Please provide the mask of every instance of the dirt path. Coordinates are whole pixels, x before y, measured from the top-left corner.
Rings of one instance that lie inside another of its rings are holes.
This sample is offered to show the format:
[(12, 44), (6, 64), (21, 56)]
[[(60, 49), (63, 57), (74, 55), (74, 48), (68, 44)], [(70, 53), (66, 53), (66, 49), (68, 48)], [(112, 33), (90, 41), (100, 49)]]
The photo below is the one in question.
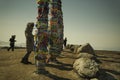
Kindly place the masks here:
[[(47, 65), (46, 66), (46, 70), (49, 71), (49, 74), (42, 74), (38, 75), (33, 72), (37, 69), (36, 68), (34, 64), (34, 53), (33, 52), (30, 56), (30, 60), (33, 64), (34, 65), (25, 65), (21, 63), (20, 62), (21, 59), (25, 52), (25, 49), (16, 49), (14, 52), (10, 51), (9, 52), (5, 49), (1, 49), (0, 52), (0, 80), (80, 80), (77, 75), (73, 72), (72, 65), (73, 61), (75, 60), (74, 56), (76, 55), (66, 50), (62, 54), (58, 59), (60, 62), (56, 64), (57, 63), (51, 63)], [(98, 56), (98, 57), (102, 62), (101, 66), (103, 71), (106, 71), (113, 77), (117, 80), (120, 80), (120, 52), (116, 52), (100, 51), (96, 51)]]

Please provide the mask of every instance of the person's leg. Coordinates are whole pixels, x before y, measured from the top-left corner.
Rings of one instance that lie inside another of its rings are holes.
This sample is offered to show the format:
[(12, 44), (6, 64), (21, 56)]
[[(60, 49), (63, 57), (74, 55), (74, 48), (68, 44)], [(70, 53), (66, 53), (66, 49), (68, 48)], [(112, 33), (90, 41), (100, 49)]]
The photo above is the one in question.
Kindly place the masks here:
[(9, 51), (10, 50), (10, 46), (7, 50)]
[(12, 50), (13, 52), (14, 50), (14, 45), (11, 46)]
[(10, 44), (10, 48), (9, 46), (8, 51), (11, 49), (12, 49), (13, 44), (11, 42)]
[(32, 63), (28, 61), (29, 56), (31, 52), (30, 50), (29, 52), (27, 52), (24, 56), (21, 61), (21, 63), (27, 64), (31, 64)]
[(66, 46), (66, 41), (65, 43), (65, 48)]
[(8, 49), (8, 51), (12, 48), (11, 45)]

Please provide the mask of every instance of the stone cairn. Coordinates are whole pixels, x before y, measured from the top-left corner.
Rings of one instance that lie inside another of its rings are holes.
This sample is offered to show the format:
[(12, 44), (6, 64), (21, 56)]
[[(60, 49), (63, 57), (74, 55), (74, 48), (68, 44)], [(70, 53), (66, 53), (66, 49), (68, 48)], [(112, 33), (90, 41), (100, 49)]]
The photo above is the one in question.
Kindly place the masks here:
[(73, 66), (74, 71), (78, 74), (79, 77), (84, 79), (87, 80), (85, 79), (92, 80), (92, 78), (96, 77), (99, 71), (99, 64), (100, 62), (97, 58), (95, 54), (94, 50), (90, 44), (88, 43), (84, 44), (86, 45), (67, 45), (67, 48), (71, 50), (75, 53), (77, 54), (76, 60), (74, 61)]

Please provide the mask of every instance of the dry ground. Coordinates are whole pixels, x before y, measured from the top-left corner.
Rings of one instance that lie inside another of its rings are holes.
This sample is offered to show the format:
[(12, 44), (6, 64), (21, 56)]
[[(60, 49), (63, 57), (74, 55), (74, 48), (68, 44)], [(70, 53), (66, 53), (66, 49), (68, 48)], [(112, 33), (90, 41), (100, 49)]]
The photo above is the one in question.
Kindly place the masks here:
[[(34, 53), (33, 52), (30, 56), (30, 60), (33, 64), (34, 65), (25, 65), (19, 62), (25, 53), (25, 49), (15, 49), (15, 51), (14, 52), (10, 51), (9, 52), (5, 49), (0, 49), (0, 80), (80, 80), (78, 76), (74, 73), (72, 68), (72, 64), (75, 59), (74, 56), (76, 55), (72, 53), (68, 50), (64, 50), (61, 55), (61, 56), (57, 58), (59, 60), (59, 64), (51, 63), (48, 65), (46, 65), (46, 70), (49, 71), (49, 74), (42, 74), (38, 75), (33, 72), (37, 69), (36, 68), (34, 64)], [(102, 73), (100, 74), (104, 75), (103, 78), (103, 79), (101, 78), (101, 80), (105, 80), (109, 80), (104, 78), (105, 76), (106, 75), (110, 75), (108, 76), (112, 79), (110, 80), (120, 80), (120, 52), (110, 51), (96, 51), (99, 60), (102, 61), (101, 68)]]

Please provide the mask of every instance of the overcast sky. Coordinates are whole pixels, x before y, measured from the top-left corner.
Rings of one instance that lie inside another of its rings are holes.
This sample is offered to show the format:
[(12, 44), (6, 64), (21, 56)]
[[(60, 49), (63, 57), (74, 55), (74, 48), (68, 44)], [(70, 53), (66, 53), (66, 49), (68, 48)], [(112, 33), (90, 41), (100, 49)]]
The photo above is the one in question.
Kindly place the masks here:
[[(95, 49), (115, 50), (119, 50), (120, 51), (120, 10), (120, 0), (62, 0), (63, 17), (64, 21), (64, 36), (68, 38), (68, 43), (73, 44), (81, 44), (90, 43), (93, 47)], [(0, 40), (5, 41), (7, 42), (12, 34), (16, 34), (16, 37), (17, 43), (25, 43), (25, 38), (24, 33), (26, 26), (27, 22), (36, 22), (37, 12), (37, 7), (36, 0), (0, 0)]]

